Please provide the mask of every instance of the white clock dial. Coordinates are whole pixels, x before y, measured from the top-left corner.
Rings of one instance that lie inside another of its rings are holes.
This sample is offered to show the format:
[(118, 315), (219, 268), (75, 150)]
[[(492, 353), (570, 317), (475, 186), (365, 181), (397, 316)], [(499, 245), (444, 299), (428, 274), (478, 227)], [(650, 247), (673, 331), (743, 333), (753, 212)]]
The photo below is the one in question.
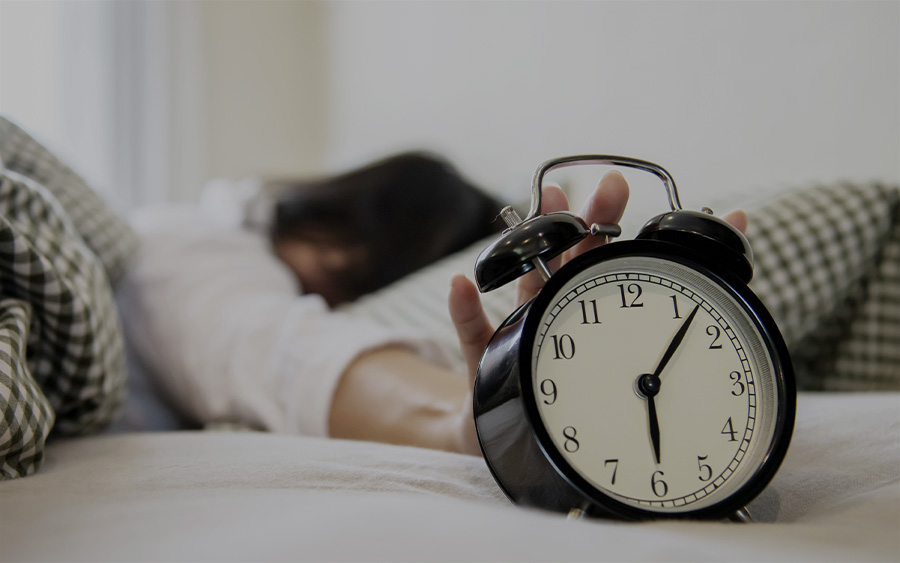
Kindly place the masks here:
[[(627, 505), (658, 512), (682, 512), (704, 508), (725, 499), (753, 477), (766, 458), (776, 429), (777, 395), (774, 371), (756, 324), (732, 294), (697, 271), (671, 261), (639, 256), (611, 259), (581, 271), (556, 294), (544, 312), (532, 352), (532, 397), (547, 435), (566, 464), (591, 486)], [(658, 393), (645, 387), (657, 370)]]

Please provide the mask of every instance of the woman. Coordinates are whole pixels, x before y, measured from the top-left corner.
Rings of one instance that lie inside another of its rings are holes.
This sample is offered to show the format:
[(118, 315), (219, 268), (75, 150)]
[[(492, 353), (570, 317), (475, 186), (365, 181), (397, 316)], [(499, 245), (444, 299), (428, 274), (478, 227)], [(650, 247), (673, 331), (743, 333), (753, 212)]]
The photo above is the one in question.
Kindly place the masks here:
[[(451, 279), (448, 309), (467, 365), (468, 377), (462, 377), (432, 359), (427, 339), (333, 311), (332, 306), (375, 289), (499, 227), (494, 220), (497, 208), (482, 195), (470, 209), (459, 197), (418, 200), (417, 182), (409, 182), (410, 200), (401, 199), (396, 209), (378, 198), (395, 190), (374, 182), (343, 205), (327, 205), (302, 212), (311, 218), (330, 217), (337, 221), (294, 221), (299, 231), (284, 232), (278, 222), (270, 237), (205, 220), (198, 210), (173, 210), (134, 218), (142, 239), (141, 257), (132, 272), (122, 301), (128, 304), (130, 339), (170, 401), (197, 423), (236, 422), (270, 431), (397, 443), (478, 455), (479, 449), (474, 428), (471, 393), (479, 358), (493, 332), (473, 283), (461, 275)], [(618, 223), (628, 200), (628, 185), (620, 173), (607, 173), (580, 213), (587, 223)], [(301, 261), (295, 253), (306, 244), (305, 252), (324, 253), (308, 242), (305, 228), (338, 248), (336, 266), (314, 276), (317, 262)], [(542, 212), (565, 210), (569, 206), (561, 189), (545, 187)], [(523, 303), (540, 289), (542, 281), (534, 272), (518, 280), (518, 302)], [(552, 268), (602, 242), (590, 237), (550, 264)], [(725, 217), (741, 230), (746, 226), (746, 216), (739, 212)], [(340, 187), (353, 173), (319, 185)], [(289, 215), (290, 204), (280, 206), (282, 224)], [(303, 295), (297, 295), (298, 279)]]

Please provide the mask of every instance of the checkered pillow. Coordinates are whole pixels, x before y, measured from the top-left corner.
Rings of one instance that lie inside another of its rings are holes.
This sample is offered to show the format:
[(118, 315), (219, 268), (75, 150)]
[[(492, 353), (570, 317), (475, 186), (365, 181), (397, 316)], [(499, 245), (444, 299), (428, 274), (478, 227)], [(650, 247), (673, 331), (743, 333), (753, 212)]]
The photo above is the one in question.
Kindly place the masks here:
[(110, 421), (123, 401), (125, 370), (122, 336), (111, 288), (102, 264), (88, 247), (65, 211), (49, 190), (16, 172), (0, 168), (0, 478), (23, 476), (35, 471), (41, 460), (44, 442), (52, 429), (55, 434), (68, 435), (95, 431)]
[[(2, 415), (0, 422), (0, 479), (27, 475), (34, 471), (39, 465), (43, 456), (43, 446), (55, 419), (55, 414), (46, 397), (28, 369), (26, 357), (26, 349), (33, 312), (31, 305), (23, 300), (3, 298), (0, 302), (0, 408)], [(5, 241), (7, 233), (4, 228), (2, 234)]]
[(775, 317), (790, 348), (799, 386), (804, 389), (827, 390), (849, 390), (900, 389), (900, 191), (897, 186), (843, 183), (791, 191), (749, 212), (751, 217), (747, 234), (755, 255), (755, 276), (751, 286)]
[(0, 116), (0, 162), (7, 169), (21, 174), (44, 186), (60, 203), (77, 231), (101, 262), (111, 283), (115, 286), (124, 274), (129, 260), (135, 254), (138, 244), (137, 236), (127, 223), (112, 210), (84, 180), (26, 132), (5, 117)]
[[(768, 197), (761, 202), (747, 207), (749, 222), (748, 237), (755, 253), (755, 274), (751, 286), (774, 316), (789, 345), (801, 389), (865, 390), (870, 389), (900, 389), (900, 198), (898, 188), (874, 184), (839, 184), (794, 190)], [(343, 308), (349, 314), (373, 318), (391, 326), (427, 334), (443, 345), (458, 372), (465, 368), (447, 312), (446, 302), (450, 279), (455, 272), (471, 272), (479, 252), (491, 241), (484, 241)], [(514, 309), (514, 283), (482, 296), (487, 313), (495, 325)]]

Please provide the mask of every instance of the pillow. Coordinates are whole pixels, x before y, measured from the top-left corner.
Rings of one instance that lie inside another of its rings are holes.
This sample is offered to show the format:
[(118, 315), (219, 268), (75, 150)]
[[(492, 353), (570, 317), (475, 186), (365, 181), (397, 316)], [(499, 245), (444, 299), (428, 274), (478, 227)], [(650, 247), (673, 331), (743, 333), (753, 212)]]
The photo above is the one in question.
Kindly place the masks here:
[[(33, 311), (29, 303), (14, 299), (0, 299), (0, 410), (2, 414), (0, 421), (0, 479), (23, 476), (31, 473), (39, 466), (43, 456), (44, 443), (54, 422), (55, 414), (43, 392), (32, 376), (26, 364), (26, 348)], [(5, 229), (0, 234), (0, 240), (5, 240), (7, 233)], [(0, 246), (5, 246), (4, 242), (0, 242)]]
[[(378, 291), (362, 297), (351, 303), (340, 306), (338, 310), (348, 314), (374, 320), (391, 327), (417, 333), (437, 343), (455, 371), (464, 374), (467, 369), (459, 347), (456, 332), (448, 313), (448, 300), (451, 278), (462, 272), (472, 279), (477, 256), (497, 237), (491, 237), (473, 244), (467, 248), (409, 275)], [(515, 308), (515, 283), (511, 283), (481, 296), (482, 303), (488, 317), (494, 326), (498, 326)]]
[(60, 435), (82, 434), (98, 430), (112, 419), (120, 407), (124, 395), (125, 367), (121, 331), (110, 284), (102, 264), (86, 244), (60, 203), (43, 185), (10, 170), (0, 168), (0, 479), (24, 476), (35, 471), (41, 462), (44, 443), (51, 431)]
[(87, 245), (99, 259), (111, 284), (115, 286), (125, 273), (129, 261), (137, 250), (138, 238), (126, 222), (114, 212), (84, 180), (27, 133), (7, 118), (0, 116), (0, 161), (5, 168), (27, 177), (44, 186), (59, 202), (75, 228)]
[[(748, 207), (749, 222), (748, 235), (755, 257), (755, 275), (750, 285), (774, 316), (790, 348), (800, 389), (845, 390), (900, 389), (900, 193), (896, 186), (845, 183), (826, 186), (816, 186), (772, 194)], [(392, 327), (416, 330), (439, 341), (460, 372), (465, 369), (447, 309), (450, 278), (457, 272), (472, 273), (478, 253), (491, 242), (490, 238), (379, 291), (341, 308), (345, 312), (378, 320)], [(487, 313), (495, 326), (514, 310), (514, 283), (481, 296)]]
[(776, 319), (790, 349), (800, 388), (816, 390), (851, 390), (900, 389), (900, 188), (876, 183), (839, 183), (789, 191), (748, 211), (750, 218), (747, 234), (755, 255), (755, 275), (751, 286)]

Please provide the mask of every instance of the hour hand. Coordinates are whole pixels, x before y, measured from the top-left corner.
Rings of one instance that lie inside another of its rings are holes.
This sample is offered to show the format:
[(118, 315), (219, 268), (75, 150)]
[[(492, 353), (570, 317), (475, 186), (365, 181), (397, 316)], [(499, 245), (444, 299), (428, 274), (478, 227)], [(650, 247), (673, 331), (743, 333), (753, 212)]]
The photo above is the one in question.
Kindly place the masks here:
[(661, 464), (660, 453), (660, 438), (659, 427), (655, 405), (653, 397), (648, 397), (649, 421), (650, 436), (654, 451), (657, 464)]
[(661, 463), (660, 448), (660, 435), (658, 418), (654, 398), (659, 391), (660, 387), (660, 378), (653, 374), (643, 374), (638, 381), (638, 387), (640, 392), (646, 397), (648, 406), (649, 426), (650, 436), (654, 451), (657, 464)]

